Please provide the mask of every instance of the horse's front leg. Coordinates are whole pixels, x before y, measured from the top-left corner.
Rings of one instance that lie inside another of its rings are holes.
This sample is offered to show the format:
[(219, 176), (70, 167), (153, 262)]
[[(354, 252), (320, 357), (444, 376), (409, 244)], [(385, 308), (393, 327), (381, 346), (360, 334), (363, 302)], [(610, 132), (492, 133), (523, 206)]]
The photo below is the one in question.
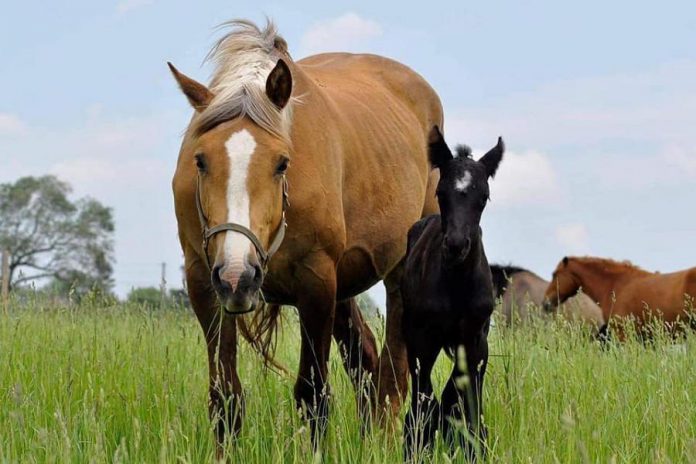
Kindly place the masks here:
[(334, 320), (336, 289), (336, 269), (334, 261), (323, 255), (304, 260), (298, 267), (296, 274), (297, 280), (302, 286), (298, 289), (298, 308), (300, 317), (301, 347), (299, 373), (294, 389), (294, 395), (298, 406), (304, 413), (309, 422), (314, 446), (318, 447), (325, 432), (328, 419), (329, 405), (328, 364)]
[(441, 349), (441, 340), (430, 331), (423, 327), (423, 320), (409, 321), (405, 333), (405, 341), (408, 348), (408, 363), (412, 381), (411, 402), (410, 410), (407, 414), (404, 429), (404, 457), (406, 462), (420, 462), (429, 451), (440, 421), (439, 404), (434, 394), (431, 376), (432, 370)]
[(484, 378), (488, 360), (488, 343), (487, 338), (489, 321), (477, 332), (468, 332), (463, 334), (458, 347), (455, 352), (455, 360), (451, 376), (442, 395), (443, 427), (443, 434), (452, 445), (459, 444), (469, 460), (475, 460), (478, 456), (485, 457), (486, 452), (487, 428), (482, 421), (483, 409), (482, 399)]
[(224, 440), (228, 436), (235, 437), (241, 429), (244, 405), (241, 385), (237, 372), (237, 343), (236, 322), (234, 317), (225, 315), (221, 311), (214, 291), (211, 285), (208, 269), (196, 254), (191, 253), (186, 255), (186, 277), (188, 293), (192, 306), (205, 335), (207, 348), (209, 371), (209, 411), (216, 433), (218, 458), (222, 456)]

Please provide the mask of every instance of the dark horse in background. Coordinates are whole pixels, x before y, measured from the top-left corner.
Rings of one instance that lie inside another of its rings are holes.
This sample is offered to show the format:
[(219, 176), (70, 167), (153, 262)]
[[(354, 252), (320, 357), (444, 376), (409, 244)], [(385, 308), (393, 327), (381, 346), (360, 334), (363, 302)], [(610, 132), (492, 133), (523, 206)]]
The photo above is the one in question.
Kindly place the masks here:
[[(418, 459), (417, 454), (431, 443), (439, 427), (450, 444), (462, 446), (467, 456), (474, 458), (477, 449), (485, 451), (486, 429), (481, 422), (483, 381), (488, 358), (488, 344), (487, 339), (494, 302), (491, 274), (483, 246), (480, 219), (489, 198), (488, 179), (494, 175), (502, 159), (504, 148), (502, 140), (478, 161), (472, 160), (470, 151), (464, 147), (458, 148), (458, 157), (454, 157), (436, 126), (430, 134), (429, 154), (432, 166), (440, 171), (437, 193), (441, 214), (430, 216), (417, 222), (408, 233), (408, 246), (402, 285), (404, 308), (403, 330), (407, 347), (409, 368), (412, 379), (412, 400), (405, 426), (406, 460)], [(442, 394), (441, 405), (437, 404), (431, 380), (432, 368), (442, 348), (456, 354), (452, 373)], [(466, 420), (467, 430), (462, 434), (453, 424)]]

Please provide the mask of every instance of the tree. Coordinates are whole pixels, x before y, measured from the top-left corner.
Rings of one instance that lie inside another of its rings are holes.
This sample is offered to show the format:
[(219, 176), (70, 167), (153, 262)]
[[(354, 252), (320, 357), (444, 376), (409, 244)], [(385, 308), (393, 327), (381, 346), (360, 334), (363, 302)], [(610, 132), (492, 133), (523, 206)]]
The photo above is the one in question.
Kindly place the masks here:
[(47, 279), (51, 287), (65, 291), (101, 290), (107, 292), (112, 287), (113, 243), (114, 224), (111, 209), (90, 198), (82, 198), (73, 202), (68, 198), (72, 188), (52, 175), (38, 177), (22, 177), (14, 183), (0, 184), (0, 247), (8, 251), (10, 255), (9, 277), (11, 287)]
[(188, 297), (184, 289), (170, 289), (163, 301), (161, 289), (154, 287), (138, 287), (131, 290), (127, 297), (127, 302), (152, 309), (159, 308), (168, 309), (188, 307)]
[(162, 303), (162, 297), (161, 290), (155, 287), (141, 287), (137, 288), (133, 288), (129, 293), (126, 300), (131, 303), (150, 308), (159, 308)]

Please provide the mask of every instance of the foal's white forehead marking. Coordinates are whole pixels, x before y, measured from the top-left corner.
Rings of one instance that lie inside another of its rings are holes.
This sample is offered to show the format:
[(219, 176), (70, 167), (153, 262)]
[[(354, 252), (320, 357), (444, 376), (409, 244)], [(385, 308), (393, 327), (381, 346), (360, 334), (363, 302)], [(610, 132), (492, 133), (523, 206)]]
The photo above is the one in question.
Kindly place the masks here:
[[(229, 160), (229, 175), (227, 185), (227, 199), (228, 213), (227, 222), (240, 224), (250, 229), (250, 214), (249, 197), (246, 185), (250, 161), (256, 147), (255, 138), (245, 129), (243, 130), (232, 134), (225, 144), (226, 149)], [(244, 266), (247, 257), (250, 243), (244, 235), (228, 231), (225, 235), (224, 247), (225, 261), (228, 266)]]
[(472, 176), (470, 171), (466, 170), (461, 178), (456, 179), (454, 189), (460, 192), (466, 192), (472, 181)]

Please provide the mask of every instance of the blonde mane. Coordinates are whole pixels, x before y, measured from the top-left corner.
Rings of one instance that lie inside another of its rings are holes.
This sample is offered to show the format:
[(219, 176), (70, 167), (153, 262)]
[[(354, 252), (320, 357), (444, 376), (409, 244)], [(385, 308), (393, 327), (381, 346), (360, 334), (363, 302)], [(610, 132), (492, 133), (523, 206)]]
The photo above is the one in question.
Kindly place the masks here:
[(220, 25), (231, 30), (212, 47), (205, 60), (216, 64), (209, 88), (215, 96), (208, 106), (200, 115), (196, 122), (195, 131), (199, 135), (210, 130), (220, 124), (235, 118), (247, 116), (268, 132), (289, 142), (290, 121), (293, 97), (283, 110), (275, 106), (266, 95), (266, 79), (280, 58), (291, 61), (285, 40), (277, 33), (276, 27), (270, 19), (263, 30), (252, 22), (244, 20), (233, 20)]

